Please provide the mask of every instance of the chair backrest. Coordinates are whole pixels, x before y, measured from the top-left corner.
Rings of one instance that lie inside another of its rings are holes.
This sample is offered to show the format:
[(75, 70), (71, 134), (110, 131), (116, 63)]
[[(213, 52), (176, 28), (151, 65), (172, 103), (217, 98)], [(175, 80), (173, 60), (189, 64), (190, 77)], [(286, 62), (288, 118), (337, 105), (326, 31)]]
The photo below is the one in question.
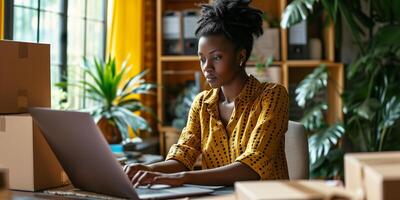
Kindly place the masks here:
[(309, 161), (308, 142), (306, 134), (305, 129), (302, 124), (293, 121), (289, 121), (287, 134), (286, 132), (285, 137), (285, 150), (288, 168), (289, 176), (289, 180), (304, 179), (309, 179)]

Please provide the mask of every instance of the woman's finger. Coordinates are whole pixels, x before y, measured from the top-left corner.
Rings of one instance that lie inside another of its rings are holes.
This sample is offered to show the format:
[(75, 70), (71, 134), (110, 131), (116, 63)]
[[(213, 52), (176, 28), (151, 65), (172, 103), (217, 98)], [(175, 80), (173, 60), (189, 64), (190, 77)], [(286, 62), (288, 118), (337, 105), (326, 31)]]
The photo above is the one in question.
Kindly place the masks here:
[(142, 175), (144, 172), (145, 171), (141, 171), (139, 170), (138, 172), (134, 174), (133, 178), (131, 180), (131, 184), (133, 185), (137, 184), (136, 183)]
[(141, 185), (145, 185), (151, 183), (151, 182), (155, 175), (148, 172), (144, 172), (136, 182), (134, 186), (134, 188), (135, 188)]
[(123, 170), (126, 174), (128, 174), (132, 166), (130, 165), (124, 165)]

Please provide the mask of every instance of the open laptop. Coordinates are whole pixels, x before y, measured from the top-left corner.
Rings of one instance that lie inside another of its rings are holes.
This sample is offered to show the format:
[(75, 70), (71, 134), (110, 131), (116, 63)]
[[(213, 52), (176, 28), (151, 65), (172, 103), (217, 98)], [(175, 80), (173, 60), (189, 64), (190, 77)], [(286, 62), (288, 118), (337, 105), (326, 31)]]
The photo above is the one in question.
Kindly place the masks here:
[(133, 188), (127, 176), (109, 148), (108, 144), (95, 123), (89, 113), (69, 111), (59, 111), (42, 108), (30, 108), (29, 110), (33, 118), (41, 129), (47, 141), (69, 178), (74, 187), (85, 191), (131, 199), (159, 199), (198, 195), (211, 193), (213, 190), (206, 188), (186, 186), (166, 188), (162, 189)]

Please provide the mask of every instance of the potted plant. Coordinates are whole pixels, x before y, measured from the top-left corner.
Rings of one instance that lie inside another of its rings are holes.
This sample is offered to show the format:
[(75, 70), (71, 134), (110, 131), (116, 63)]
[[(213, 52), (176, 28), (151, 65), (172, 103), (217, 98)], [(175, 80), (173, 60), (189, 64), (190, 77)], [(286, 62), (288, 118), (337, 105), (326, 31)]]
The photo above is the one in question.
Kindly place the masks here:
[(153, 94), (151, 90), (155, 88), (155, 84), (145, 82), (143, 78), (147, 71), (146, 70), (132, 77), (127, 78), (127, 73), (132, 68), (126, 65), (126, 60), (122, 64), (118, 73), (115, 58), (109, 58), (105, 63), (94, 58), (94, 63), (90, 63), (86, 59), (83, 69), (86, 76), (85, 80), (80, 81), (78, 85), (86, 92), (88, 98), (96, 102), (98, 106), (91, 108), (91, 113), (105, 137), (110, 144), (115, 144), (130, 141), (129, 133), (131, 132), (137, 136), (140, 130), (152, 131), (147, 121), (136, 113), (139, 111), (149, 112), (153, 114), (152, 110), (142, 104), (139, 99), (134, 96), (144, 94)]
[(295, 98), (296, 102), (300, 108), (304, 109), (304, 114), (301, 118), (300, 121), (304, 126), (308, 133), (308, 139), (310, 162), (310, 178), (326, 178), (330, 179), (340, 177), (343, 173), (343, 167), (339, 163), (343, 162), (343, 150), (338, 147), (340, 139), (343, 137), (344, 133), (343, 123), (339, 120), (332, 124), (328, 124), (325, 113), (326, 113), (328, 109), (327, 96), (326, 92), (329, 78), (328, 71), (326, 65), (320, 65), (319, 67), (314, 69), (312, 73), (309, 74), (300, 82), (295, 91), (296, 95)]
[[(335, 29), (339, 40), (340, 38), (342, 20), (347, 23), (349, 31), (359, 50), (359, 55), (347, 68), (347, 84), (343, 94), (344, 106), (343, 110), (345, 114), (343, 124), (345, 131), (344, 135), (349, 145), (345, 151), (383, 151), (400, 149), (400, 89), (398, 85), (400, 65), (400, 25), (400, 13), (394, 10), (400, 6), (400, 1), (392, 1), (386, 0), (378, 1), (370, 0), (366, 1), (326, 0), (293, 0), (286, 8), (282, 16), (281, 27), (286, 28), (306, 19), (314, 10), (315, 6), (321, 3), (323, 8), (328, 14), (330, 21), (336, 24)], [(340, 168), (343, 162), (339, 162), (334, 165)], [(320, 136), (327, 143), (330, 138)]]

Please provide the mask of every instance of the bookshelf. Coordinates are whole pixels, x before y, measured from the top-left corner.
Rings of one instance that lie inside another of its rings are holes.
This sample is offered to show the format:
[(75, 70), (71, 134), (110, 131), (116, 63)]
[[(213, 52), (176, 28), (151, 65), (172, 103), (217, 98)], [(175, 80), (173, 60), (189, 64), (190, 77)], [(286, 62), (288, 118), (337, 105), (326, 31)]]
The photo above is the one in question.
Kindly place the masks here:
[[(162, 156), (167, 153), (172, 140), (177, 139), (180, 133), (166, 120), (166, 103), (168, 100), (166, 96), (168, 85), (178, 85), (194, 79), (194, 75), (196, 71), (201, 72), (197, 55), (163, 55), (163, 13), (167, 10), (177, 10), (182, 11), (186, 9), (196, 9), (198, 4), (204, 3), (209, 1), (193, 0), (157, 0), (157, 9), (156, 13), (157, 25), (157, 31), (156, 35), (157, 39), (157, 82), (161, 87), (157, 87), (157, 115), (161, 122), (158, 126), (160, 137), (160, 152)], [(340, 95), (344, 84), (344, 77), (343, 64), (335, 62), (334, 31), (333, 23), (318, 30), (322, 46), (322, 60), (294, 60), (288, 59), (288, 30), (279, 28), (280, 40), (280, 60), (274, 60), (271, 65), (281, 68), (281, 84), (285, 86), (289, 92), (289, 96), (294, 95), (290, 88), (297, 84), (308, 74), (315, 68), (324, 63), (328, 68), (329, 80), (327, 90), (327, 95), (328, 107), (327, 118), (329, 123), (333, 123), (338, 119), (342, 119), (342, 103)], [(279, 19), (287, 4), (287, 0), (253, 0), (251, 5), (264, 11), (274, 18)], [(201, 78), (201, 89), (208, 88), (204, 78)], [(256, 64), (250, 60), (247, 64), (250, 67)]]

